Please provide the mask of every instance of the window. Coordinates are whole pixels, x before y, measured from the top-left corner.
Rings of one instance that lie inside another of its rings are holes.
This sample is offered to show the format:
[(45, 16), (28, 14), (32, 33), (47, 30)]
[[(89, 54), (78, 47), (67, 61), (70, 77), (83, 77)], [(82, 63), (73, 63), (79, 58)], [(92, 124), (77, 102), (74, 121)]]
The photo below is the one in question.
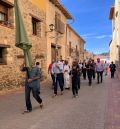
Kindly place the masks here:
[(37, 35), (37, 22), (33, 17), (32, 19), (32, 25), (33, 29), (32, 27), (33, 31), (33, 34), (36, 35)]
[(71, 30), (69, 30), (69, 37), (71, 37)]
[(76, 46), (76, 52), (78, 49), (77, 44)]
[(4, 47), (0, 47), (0, 63), (5, 63), (4, 60), (4, 54), (5, 48)]
[(61, 20), (61, 15), (60, 14), (56, 12), (55, 15), (55, 27), (56, 31), (62, 34), (66, 33), (65, 32), (65, 26), (63, 22)]
[(71, 56), (71, 42), (69, 42), (69, 56)]
[(11, 3), (7, 1), (1, 0), (0, 3), (0, 24), (5, 25), (9, 26), (7, 25), (12, 26), (13, 22), (10, 21), (14, 21), (13, 8), (13, 4), (11, 4)]
[(0, 44), (0, 64), (7, 64), (7, 52), (8, 54), (7, 49), (10, 48), (10, 45), (8, 45)]
[(7, 21), (7, 14), (6, 14), (2, 12), (0, 12), (0, 21)]
[(32, 17), (32, 31), (33, 35), (37, 35), (37, 36), (41, 37), (41, 24), (40, 20), (36, 19), (37, 18)]
[(118, 15), (118, 10), (116, 13), (116, 18)]

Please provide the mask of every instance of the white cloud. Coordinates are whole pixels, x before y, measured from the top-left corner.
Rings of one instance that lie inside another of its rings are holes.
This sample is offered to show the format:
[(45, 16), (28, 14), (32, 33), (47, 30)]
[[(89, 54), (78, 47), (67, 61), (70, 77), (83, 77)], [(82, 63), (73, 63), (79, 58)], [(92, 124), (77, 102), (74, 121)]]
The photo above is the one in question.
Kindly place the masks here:
[(98, 39), (102, 39), (110, 37), (111, 38), (113, 36), (109, 34), (105, 35), (98, 35), (93, 33), (89, 33), (87, 34), (80, 35), (84, 38), (92, 38), (96, 39), (94, 38)]
[(89, 33), (81, 35), (81, 36), (85, 37), (92, 36), (96, 35), (93, 33)]
[(97, 39), (103, 39), (108, 37), (112, 37), (112, 35), (99, 35), (101, 36), (96, 36)]

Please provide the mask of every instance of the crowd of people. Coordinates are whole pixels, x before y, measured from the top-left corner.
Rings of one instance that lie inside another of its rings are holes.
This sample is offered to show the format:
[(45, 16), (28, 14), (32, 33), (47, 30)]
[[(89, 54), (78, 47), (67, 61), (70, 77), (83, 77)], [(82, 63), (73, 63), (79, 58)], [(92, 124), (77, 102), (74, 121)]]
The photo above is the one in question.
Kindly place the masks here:
[[(100, 62), (100, 58), (98, 58), (97, 61), (92, 60), (94, 59), (89, 59), (86, 63), (85, 59), (83, 62), (79, 61), (76, 58), (72, 63), (72, 65), (71, 66), (67, 60), (61, 60), (57, 59), (56, 61), (52, 61), (48, 68), (48, 72), (51, 76), (52, 80), (52, 88), (54, 92), (53, 97), (56, 97), (58, 94), (58, 86), (60, 87), (61, 95), (63, 95), (65, 89), (70, 90), (70, 88), (72, 89), (72, 93), (74, 98), (78, 97), (78, 93), (80, 89), (81, 85), (81, 78), (83, 78), (85, 80), (89, 79), (88, 80), (88, 86), (92, 86), (92, 81), (96, 79), (97, 77), (97, 82), (98, 84), (103, 82), (103, 73), (104, 73), (106, 77), (108, 73), (108, 67), (110, 70), (111, 74), (111, 78), (114, 78), (114, 74), (116, 70), (116, 67), (114, 63), (112, 61), (110, 65), (105, 61), (105, 63)], [(37, 62), (33, 61), (32, 65), (32, 69), (30, 70), (26, 67), (25, 66), (25, 62), (21, 65), (20, 69), (22, 72), (26, 71), (27, 75), (26, 73), (25, 90), (26, 109), (24, 112), (31, 112), (32, 110), (32, 106), (30, 98), (30, 94), (32, 90), (32, 92), (33, 96), (40, 105), (41, 109), (43, 107), (43, 103), (41, 98), (40, 95), (40, 75), (39, 62)]]
[(78, 96), (78, 91), (80, 88), (81, 77), (82, 75), (84, 80), (86, 80), (88, 77), (88, 83), (90, 87), (92, 84), (92, 80), (96, 80), (95, 79), (97, 75), (97, 82), (98, 84), (103, 82), (103, 73), (104, 71), (106, 77), (108, 73), (108, 68), (110, 68), (111, 76), (111, 78), (114, 78), (114, 74), (116, 70), (116, 67), (114, 63), (112, 61), (110, 65), (105, 61), (103, 64), (100, 60), (100, 58), (98, 58), (96, 62), (92, 59), (89, 59), (86, 63), (85, 59), (83, 62), (76, 60), (73, 61), (71, 66), (67, 60), (61, 60), (57, 59), (57, 61), (53, 61), (49, 66), (48, 68), (48, 72), (49, 74), (50, 72), (53, 83), (52, 82), (52, 87), (54, 90), (54, 97), (57, 96), (57, 92), (58, 86), (60, 86), (61, 92), (61, 94), (63, 94), (63, 90), (66, 89), (70, 89), (71, 85), (72, 87), (73, 98)]

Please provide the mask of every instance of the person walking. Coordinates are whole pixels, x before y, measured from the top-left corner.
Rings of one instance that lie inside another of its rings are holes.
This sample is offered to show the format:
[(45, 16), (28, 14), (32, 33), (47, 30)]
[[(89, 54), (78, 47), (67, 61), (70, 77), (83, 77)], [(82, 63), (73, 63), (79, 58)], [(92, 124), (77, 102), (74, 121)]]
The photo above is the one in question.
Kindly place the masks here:
[(80, 90), (81, 82), (81, 77), (82, 69), (82, 65), (81, 61), (79, 62), (78, 63), (78, 67), (77, 65), (78, 69), (78, 90)]
[(40, 72), (38, 67), (36, 66), (35, 65), (35, 61), (32, 61), (32, 68), (30, 71), (29, 68), (25, 67), (25, 63), (23, 63), (20, 67), (20, 71), (25, 72), (26, 72), (25, 88), (25, 95), (26, 107), (27, 109), (23, 112), (26, 113), (31, 112), (32, 110), (32, 106), (30, 96), (31, 91), (32, 91), (33, 96), (40, 105), (41, 109), (43, 107), (43, 103), (41, 97), (39, 96), (40, 92), (39, 90), (40, 88), (39, 89), (40, 85)]
[(52, 89), (54, 89), (55, 83), (55, 78), (54, 74), (52, 70), (52, 67), (54, 63), (54, 61), (52, 61), (52, 64), (51, 62), (48, 68), (48, 74), (52, 75), (51, 76), (52, 82)]
[(73, 61), (72, 68), (70, 74), (72, 78), (72, 89), (73, 97), (78, 97), (78, 79), (79, 69), (78, 62), (77, 61)]
[(114, 75), (116, 70), (116, 66), (113, 61), (112, 61), (109, 67), (110, 69), (111, 74), (111, 78), (114, 78)]
[[(40, 67), (40, 63), (38, 62), (36, 62), (36, 67), (38, 67), (40, 74), (39, 72), (40, 76), (40, 80), (41, 80), (42, 76), (42, 71)], [(38, 82), (38, 89), (40, 95), (40, 82), (39, 80)]]
[(104, 67), (102, 63), (100, 62), (100, 58), (98, 58), (97, 61), (96, 65), (97, 79), (97, 83), (99, 84), (101, 80), (101, 84), (103, 81), (103, 75)]
[(104, 66), (104, 71), (106, 77), (108, 73), (108, 65), (107, 61), (105, 61)]
[[(62, 75), (63, 85), (64, 88), (64, 73), (62, 71)], [(61, 59), (60, 61), (62, 66), (64, 67), (64, 60)]]
[(96, 74), (96, 62), (95, 64), (94, 60), (92, 60), (92, 67), (93, 65), (92, 74), (93, 80), (95, 80)]
[(85, 59), (82, 64), (82, 67), (83, 79), (86, 80), (86, 64)]
[(64, 77), (64, 85), (65, 89), (70, 89), (70, 74), (69, 76), (70, 71), (70, 67), (67, 60), (65, 60), (64, 69), (63, 67)]
[(92, 82), (93, 69), (94, 67), (93, 66), (93, 62), (92, 64), (91, 60), (89, 60), (86, 66), (88, 79), (89, 81), (89, 86), (91, 86)]
[(63, 89), (64, 91), (63, 86), (63, 63), (61, 61), (60, 62), (58, 58), (56, 62), (54, 62), (52, 69), (52, 71), (55, 76), (55, 80), (54, 93), (53, 97), (57, 96), (58, 82), (61, 90), (61, 95), (63, 95)]

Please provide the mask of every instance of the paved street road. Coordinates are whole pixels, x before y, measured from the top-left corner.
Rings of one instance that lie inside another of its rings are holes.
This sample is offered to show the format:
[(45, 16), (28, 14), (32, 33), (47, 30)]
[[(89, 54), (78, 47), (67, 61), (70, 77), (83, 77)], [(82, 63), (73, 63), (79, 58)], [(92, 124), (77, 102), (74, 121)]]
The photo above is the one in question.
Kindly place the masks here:
[(65, 91), (63, 96), (59, 95), (58, 96), (54, 98), (50, 97), (52, 96), (52, 91), (50, 88), (50, 83), (49, 83), (42, 87), (42, 91), (41, 96), (43, 96), (44, 104), (44, 108), (40, 110), (39, 106), (36, 101), (32, 98), (33, 110), (32, 112), (24, 115), (23, 116), (22, 112), (24, 109), (24, 94), (23, 92), (5, 96), (0, 97), (0, 129), (104, 129), (105, 123), (106, 110), (108, 91), (108, 85), (111, 85), (112, 80), (108, 79), (107, 80), (109, 81), (104, 80), (103, 84), (96, 84), (96, 79), (93, 83), (93, 87), (89, 87), (87, 81), (82, 80), (81, 89), (79, 93), (79, 98), (72, 98), (72, 94), (71, 90), (69, 91)]

